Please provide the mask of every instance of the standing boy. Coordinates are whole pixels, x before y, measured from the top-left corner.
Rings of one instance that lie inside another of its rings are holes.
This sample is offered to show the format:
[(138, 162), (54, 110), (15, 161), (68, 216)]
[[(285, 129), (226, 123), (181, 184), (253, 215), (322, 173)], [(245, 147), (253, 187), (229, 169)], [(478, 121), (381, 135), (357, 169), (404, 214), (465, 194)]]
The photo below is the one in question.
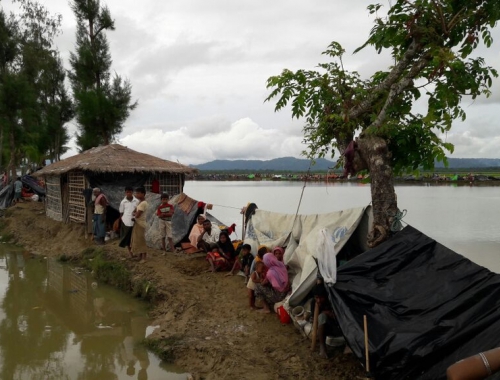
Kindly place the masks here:
[(95, 242), (98, 245), (105, 245), (106, 227), (106, 216), (108, 201), (106, 197), (100, 188), (93, 188), (93, 197), (95, 197), (95, 205), (93, 217), (93, 230)]
[[(125, 189), (125, 195), (124, 199), (120, 203), (119, 209), (121, 221), (120, 236), (123, 240), (130, 232), (133, 227), (134, 223), (132, 220), (134, 211), (139, 203), (139, 200), (133, 196), (133, 188), (128, 185)], [(130, 239), (128, 239), (127, 246), (130, 256), (132, 256), (130, 244)]]
[(21, 198), (22, 192), (22, 184), (20, 176), (19, 178), (18, 176), (16, 180), (14, 183), (14, 188), (15, 192), (14, 201), (13, 203), (15, 204), (22, 201), (22, 196)]
[[(174, 206), (168, 203), (169, 199), (169, 195), (164, 192), (161, 196), (161, 203), (158, 208), (156, 213), (159, 218), (159, 222), (162, 245), (162, 250), (174, 252), (175, 250), (173, 241), (172, 236), (172, 227), (171, 223), (174, 210)], [(166, 241), (167, 237), (170, 248), (166, 250)]]

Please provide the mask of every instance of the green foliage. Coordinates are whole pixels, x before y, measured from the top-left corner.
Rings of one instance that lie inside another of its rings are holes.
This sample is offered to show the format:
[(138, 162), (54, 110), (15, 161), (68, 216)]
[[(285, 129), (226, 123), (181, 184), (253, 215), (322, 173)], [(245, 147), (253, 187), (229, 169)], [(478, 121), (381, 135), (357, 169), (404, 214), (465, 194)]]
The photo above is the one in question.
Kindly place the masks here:
[[(308, 146), (307, 157), (322, 157), (336, 149), (342, 153), (355, 134), (360, 133), (364, 136), (374, 135), (386, 140), (392, 153), (393, 167), (396, 173), (414, 170), (420, 167), (427, 169), (433, 168), (435, 160), (446, 162), (445, 152), (453, 152), (453, 146), (441, 139), (451, 129), (454, 120), (465, 120), (466, 115), (460, 104), (464, 97), (476, 98), (481, 95), (489, 96), (493, 78), (498, 76), (497, 70), (485, 65), (484, 59), (469, 57), (481, 41), (488, 47), (493, 43), (490, 32), (500, 18), (500, 3), (495, 0), (453, 0), (438, 1), (418, 0), (413, 1), (399, 0), (390, 3), (386, 15), (379, 15), (384, 9), (382, 4), (368, 5), (368, 12), (376, 18), (367, 42), (354, 52), (372, 46), (378, 53), (388, 49), (395, 63), (385, 71), (377, 72), (364, 81), (358, 73), (345, 70), (342, 59), (345, 50), (334, 41), (323, 54), (331, 58), (332, 62), (319, 65), (316, 71), (296, 71), (284, 70), (281, 75), (269, 77), (267, 87), (273, 89), (265, 101), (276, 98), (276, 112), (290, 104), (292, 108), (292, 117), (304, 119), (304, 140)], [(421, 98), (427, 102), (427, 111), (423, 114), (415, 114), (414, 109), (415, 102)]]
[(51, 15), (43, 5), (31, 0), (15, 0), (20, 12), (8, 16), (0, 10), (0, 167), (9, 159), (9, 167), (13, 172), (21, 162), (28, 166), (38, 167), (45, 159), (58, 159), (64, 150), (69, 137), (64, 124), (73, 117), (72, 104), (64, 86), (65, 74), (57, 51), (53, 45), (53, 39), (60, 31), (61, 15)]
[(105, 30), (114, 30), (114, 22), (107, 7), (101, 7), (99, 0), (77, 0), (71, 5), (77, 19), (76, 52), (71, 54), (70, 62), (72, 67), (70, 75), (76, 106), (76, 117), (78, 125), (77, 143), (82, 151), (96, 146), (109, 144), (122, 131), (123, 125), (132, 110), (137, 106), (137, 102), (132, 103), (131, 94), (131, 84), (116, 74), (112, 78), (110, 73), (112, 61), (109, 49), (109, 45), (105, 34)]

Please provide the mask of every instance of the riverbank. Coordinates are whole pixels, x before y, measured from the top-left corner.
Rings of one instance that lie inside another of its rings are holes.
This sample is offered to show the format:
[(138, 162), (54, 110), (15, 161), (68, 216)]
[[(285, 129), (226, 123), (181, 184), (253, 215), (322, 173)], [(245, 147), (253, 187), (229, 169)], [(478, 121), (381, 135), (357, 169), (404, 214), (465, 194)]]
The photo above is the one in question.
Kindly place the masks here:
[(150, 302), (151, 308), (152, 325), (160, 326), (150, 338), (149, 346), (162, 357), (192, 373), (195, 379), (325, 379), (354, 380), (363, 373), (358, 361), (350, 355), (345, 356), (339, 353), (331, 359), (323, 360), (309, 351), (310, 342), (304, 339), (292, 325), (281, 326), (275, 315), (265, 315), (249, 310), (242, 276), (225, 277), (223, 273), (206, 273), (208, 266), (204, 257), (169, 253), (164, 255), (159, 251), (150, 249), (149, 260), (143, 264), (128, 260), (126, 250), (119, 248), (116, 240), (98, 248), (90, 241), (85, 239), (83, 226), (76, 224), (66, 225), (46, 218), (42, 203), (26, 202), (7, 209), (0, 221), (1, 235), (22, 246), (30, 253), (51, 257), (61, 257), (78, 265), (84, 265), (92, 269), (96, 276)]

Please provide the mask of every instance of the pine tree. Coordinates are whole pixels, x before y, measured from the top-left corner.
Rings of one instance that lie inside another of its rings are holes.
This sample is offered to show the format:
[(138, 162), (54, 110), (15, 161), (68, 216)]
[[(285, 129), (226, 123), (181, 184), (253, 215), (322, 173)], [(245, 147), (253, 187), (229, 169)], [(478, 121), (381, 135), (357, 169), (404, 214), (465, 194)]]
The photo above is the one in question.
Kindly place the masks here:
[(75, 0), (72, 5), (77, 21), (76, 46), (76, 52), (71, 54), (70, 61), (72, 70), (69, 76), (71, 81), (75, 102), (76, 118), (78, 126), (77, 143), (82, 151), (100, 145), (106, 145), (112, 142), (117, 134), (123, 130), (123, 124), (137, 104), (131, 102), (131, 83), (115, 74), (112, 78), (110, 72), (112, 61), (106, 36), (104, 31), (115, 29), (114, 22), (107, 7), (101, 5), (99, 0)]
[(64, 124), (73, 117), (71, 102), (64, 86), (64, 72), (58, 53), (53, 44), (53, 39), (60, 31), (61, 16), (51, 15), (45, 7), (36, 1), (28, 0), (18, 0), (19, 12), (8, 16), (0, 10), (0, 159), (2, 163), (8, 161), (8, 170), (13, 178), (21, 161), (27, 165), (38, 166), (51, 155), (51, 150), (61, 152), (67, 140), (67, 132)]

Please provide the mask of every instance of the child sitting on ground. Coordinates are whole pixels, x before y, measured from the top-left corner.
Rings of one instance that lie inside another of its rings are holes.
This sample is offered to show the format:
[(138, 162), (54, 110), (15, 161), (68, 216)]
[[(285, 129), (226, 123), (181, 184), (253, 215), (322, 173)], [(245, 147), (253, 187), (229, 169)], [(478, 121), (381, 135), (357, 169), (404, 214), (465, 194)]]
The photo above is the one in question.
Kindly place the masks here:
[(249, 300), (249, 307), (254, 310), (257, 309), (255, 302), (255, 284), (262, 282), (266, 275), (266, 267), (262, 260), (255, 263), (255, 271), (251, 275), (248, 281), (247, 285), (247, 289)]
[(241, 270), (244, 272), (247, 282), (250, 270), (254, 257), (251, 252), (251, 246), (248, 244), (243, 244), (241, 248), (240, 254), (238, 258), (235, 262), (231, 271), (226, 275), (236, 275), (237, 271)]

